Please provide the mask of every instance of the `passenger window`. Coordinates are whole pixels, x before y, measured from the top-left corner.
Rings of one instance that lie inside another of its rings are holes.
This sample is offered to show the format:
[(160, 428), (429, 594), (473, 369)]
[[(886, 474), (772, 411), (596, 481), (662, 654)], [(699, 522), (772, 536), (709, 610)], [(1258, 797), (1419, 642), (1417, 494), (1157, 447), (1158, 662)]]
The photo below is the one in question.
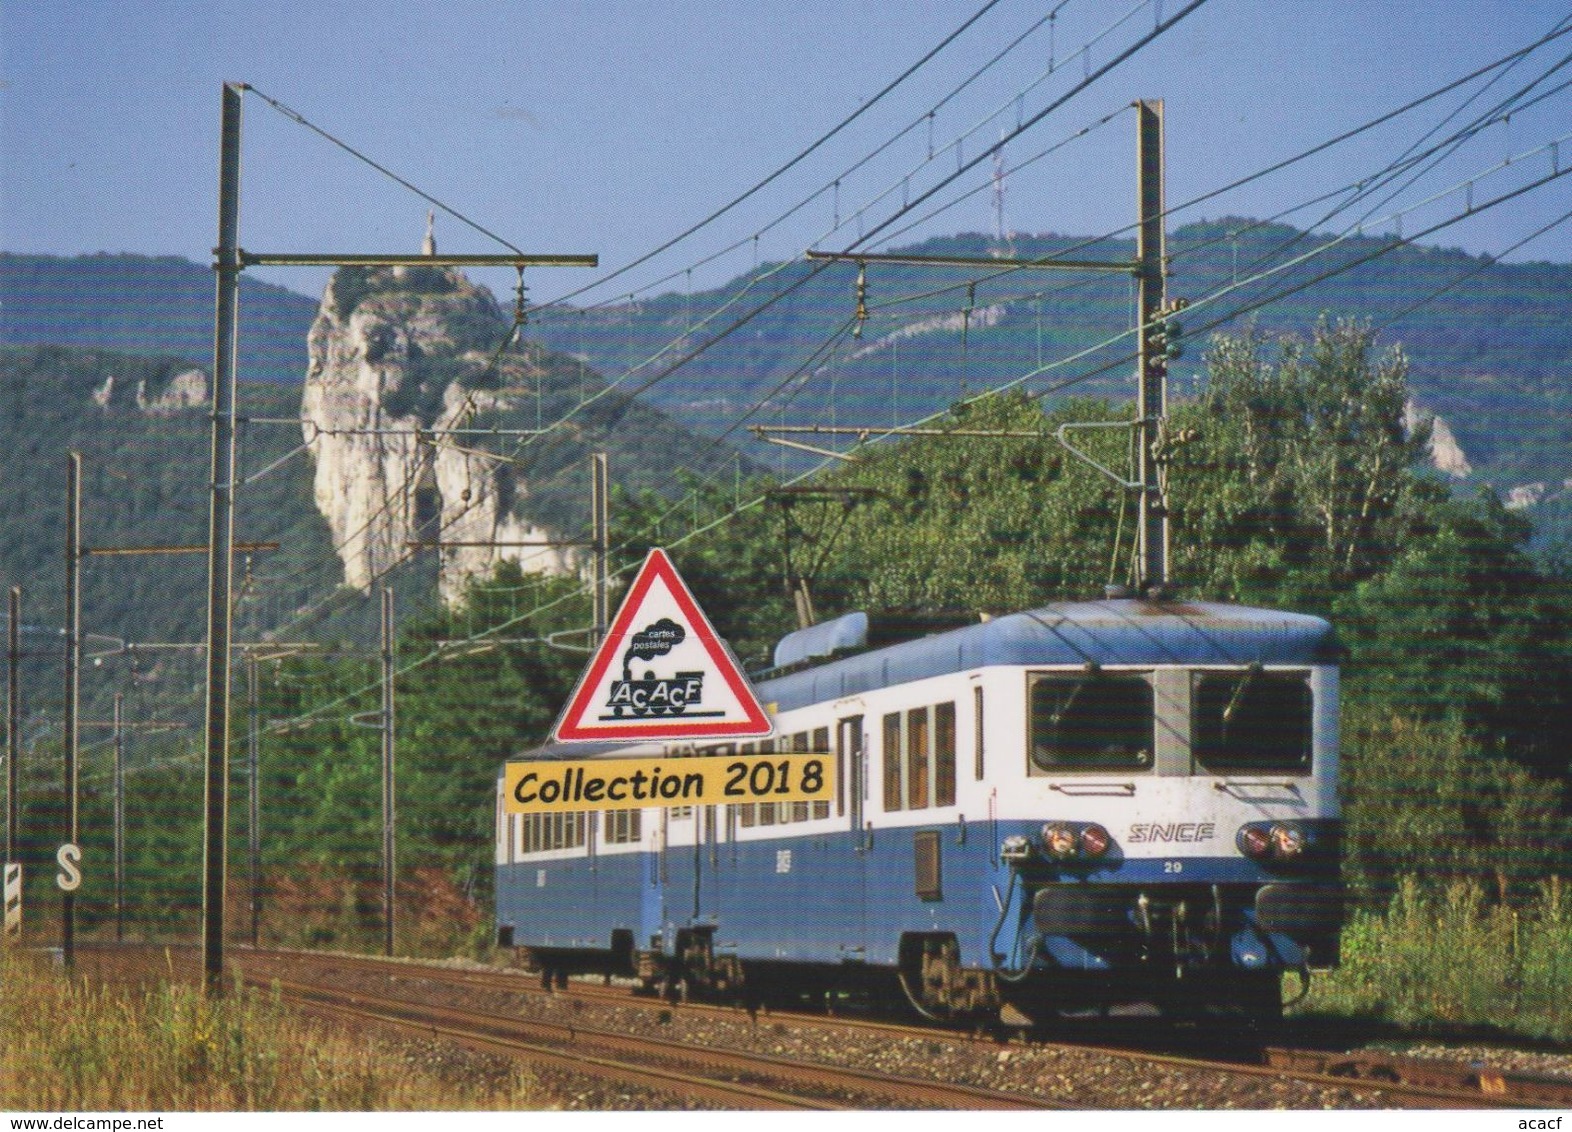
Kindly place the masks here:
[(606, 811), (605, 829), (605, 840), (607, 844), (626, 844), (638, 842), (641, 838), (641, 824), (642, 810), (632, 809), (610, 810)]
[(883, 716), (883, 735), (882, 756), (883, 762), (884, 808), (885, 812), (896, 812), (903, 808), (901, 744), (902, 727), (900, 713), (892, 713)]
[(907, 740), (906, 753), (908, 772), (908, 807), (913, 810), (927, 808), (929, 804), (929, 717), (927, 708), (910, 710), (907, 714)]
[(1312, 696), (1306, 672), (1268, 672), (1254, 668), (1241, 672), (1199, 672), (1192, 675), (1192, 746), (1197, 763), (1209, 770), (1240, 770), (1295, 771), (1309, 769), (1312, 755)]
[(953, 806), (956, 800), (956, 710), (953, 701), (937, 705), (934, 709), (935, 749), (935, 804), (940, 807)]
[(1040, 771), (1120, 769), (1148, 769), (1152, 766), (1154, 745), (1154, 700), (1152, 686), (1144, 675), (1087, 672), (1033, 676), (1030, 685), (1030, 754), (1033, 767)]

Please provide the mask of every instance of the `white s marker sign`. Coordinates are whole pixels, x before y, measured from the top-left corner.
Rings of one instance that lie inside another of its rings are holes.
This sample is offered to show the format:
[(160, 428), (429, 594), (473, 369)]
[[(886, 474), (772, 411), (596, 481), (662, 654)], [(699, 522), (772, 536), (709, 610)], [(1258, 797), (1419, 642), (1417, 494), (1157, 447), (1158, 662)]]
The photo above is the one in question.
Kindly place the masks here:
[(80, 862), (82, 853), (80, 847), (72, 842), (60, 845), (56, 856), (60, 870), (56, 878), (57, 885), (62, 891), (73, 892), (77, 890), (81, 882)]

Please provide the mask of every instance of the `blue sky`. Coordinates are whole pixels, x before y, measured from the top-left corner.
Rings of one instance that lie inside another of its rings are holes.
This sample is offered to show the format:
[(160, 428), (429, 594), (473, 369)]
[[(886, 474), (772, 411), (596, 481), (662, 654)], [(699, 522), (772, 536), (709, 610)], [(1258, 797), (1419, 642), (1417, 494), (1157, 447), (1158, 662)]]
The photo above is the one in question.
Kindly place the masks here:
[[(941, 41), (985, 3), (770, 1), (723, 5), (690, 0), (579, 2), (136, 2), (0, 3), (0, 249), (55, 254), (131, 251), (208, 261), (214, 239), (219, 97), (223, 81), (247, 82), (527, 251), (599, 253), (604, 269), (620, 266), (662, 244), (813, 142)], [(1170, 206), (1247, 176), (1532, 42), (1572, 13), (1569, 3), (1212, 0), (1004, 148), (1006, 166), (1065, 144), (1004, 179), (1007, 228), (1094, 234), (1128, 224), (1133, 210), (1133, 118), (1116, 112), (1138, 97), (1165, 99)], [(811, 246), (845, 246), (882, 223), (905, 243), (930, 233), (992, 229), (995, 218), (987, 161), (933, 197), (952, 206), (912, 230), (892, 214), (1044, 106), (1188, 0), (999, 0), (965, 34), (848, 128), (772, 186), (654, 262), (606, 284), (601, 293), (705, 286)], [(251, 250), (395, 251), (418, 246), (429, 205), (249, 94), (245, 104), (242, 245)], [(1223, 215), (1269, 216), (1377, 172), (1475, 94), (1471, 114), (1572, 54), (1572, 35), (1539, 51), (1485, 92), (1482, 81), (1333, 152), (1175, 215), (1174, 223)], [(1571, 92), (1490, 125), (1388, 205), (1404, 207), (1572, 129)], [(1496, 255), (1572, 207), (1572, 176), (1447, 230), (1433, 241)], [(595, 272), (535, 269), (529, 277), (532, 300), (546, 300), (599, 277)], [(1572, 222), (1527, 245), (1511, 258), (1572, 261)], [(436, 228), (444, 251), (503, 250), (445, 215)], [(1055, 18), (926, 119), (956, 85), (1053, 9)], [(321, 272), (279, 269), (259, 275), (310, 294), (321, 286)], [(1455, 196), (1397, 221), (1412, 231), (1462, 198)], [(1475, 186), (1481, 201), (1525, 166)], [(854, 172), (856, 162), (910, 126), (881, 156)], [(1309, 226), (1322, 215), (1305, 209), (1285, 218)]]

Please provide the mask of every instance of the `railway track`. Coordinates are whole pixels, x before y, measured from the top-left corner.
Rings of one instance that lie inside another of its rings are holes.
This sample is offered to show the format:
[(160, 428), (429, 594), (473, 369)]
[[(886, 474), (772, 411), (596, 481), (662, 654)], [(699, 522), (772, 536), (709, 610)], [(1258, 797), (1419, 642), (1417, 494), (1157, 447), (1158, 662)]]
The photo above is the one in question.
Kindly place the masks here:
[[(456, 1041), (483, 1043), (513, 1042), (516, 1055), (545, 1058), (547, 1049), (581, 1070), (595, 1057), (606, 1063), (595, 1071), (615, 1076), (618, 1064), (656, 1063), (658, 1071), (690, 1075), (696, 1083), (673, 1080), (664, 1089), (699, 1098), (700, 1079), (722, 1074), (718, 1089), (762, 1091), (705, 1094), (705, 1102), (726, 1107), (949, 1107), (1106, 1108), (1129, 1107), (1560, 1108), (1572, 1106), (1572, 1079), (1485, 1068), (1481, 1065), (1363, 1053), (1265, 1048), (1255, 1063), (1172, 1056), (1140, 1049), (1043, 1042), (1003, 1042), (991, 1037), (843, 1017), (776, 1013), (761, 1020), (732, 1007), (669, 1003), (630, 995), (626, 988), (575, 982), (565, 991), (548, 992), (523, 972), (318, 953), (237, 951), (231, 956), (249, 981), (284, 988), (306, 1008), (381, 1014), (387, 1023)], [(743, 1053), (747, 1044), (817, 1046), (819, 1053)], [(961, 1084), (970, 1075), (975, 1091), (934, 1092), (936, 1077)], [(907, 1073), (865, 1069), (883, 1056), (908, 1064)], [(661, 1041), (649, 1034), (663, 1029), (674, 1036)], [(629, 1042), (645, 1047), (642, 1054), (629, 1053)], [(827, 1064), (828, 1057), (858, 1064)], [(915, 1066), (932, 1065), (927, 1078)], [(906, 1049), (899, 1057), (880, 1051)]]
[[(1476, 1065), (1363, 1052), (1348, 1053), (1270, 1048), (1261, 1051), (1261, 1064), (1172, 1056), (1122, 1048), (1096, 1047), (1096, 1054), (1125, 1063), (1134, 1073), (1151, 1066), (1191, 1073), (1227, 1074), (1267, 1081), (1286, 1079), (1337, 1090), (1353, 1086), (1379, 1094), (1385, 1105), (1426, 1108), (1565, 1107), (1572, 1104), (1572, 1080), (1508, 1071), (1482, 1069)], [(775, 1014), (772, 1021), (781, 1025), (844, 1032), (885, 1039), (995, 1046), (999, 1043), (977, 1034), (935, 1030), (853, 1018), (800, 1014)], [(547, 995), (534, 978), (519, 972), (438, 968), (436, 978), (455, 986), (534, 996)], [(634, 998), (624, 989), (577, 982), (566, 992), (556, 992), (566, 1001), (588, 1001), (660, 1012), (671, 1008), (658, 1000)], [(428, 978), (433, 968), (397, 961), (355, 958), (351, 960), (334, 959), (392, 979)], [(737, 1008), (689, 1003), (680, 1008), (684, 1013), (735, 1020)]]
[(306, 1009), (360, 1022), (374, 1022), (490, 1052), (505, 1053), (729, 1107), (772, 1109), (918, 1108), (984, 1110), (1036, 1110), (1065, 1107), (1034, 1098), (973, 1087), (739, 1051), (704, 1047), (574, 1024), (507, 1018), (475, 1011), (271, 978), (267, 985), (278, 988), (284, 999)]

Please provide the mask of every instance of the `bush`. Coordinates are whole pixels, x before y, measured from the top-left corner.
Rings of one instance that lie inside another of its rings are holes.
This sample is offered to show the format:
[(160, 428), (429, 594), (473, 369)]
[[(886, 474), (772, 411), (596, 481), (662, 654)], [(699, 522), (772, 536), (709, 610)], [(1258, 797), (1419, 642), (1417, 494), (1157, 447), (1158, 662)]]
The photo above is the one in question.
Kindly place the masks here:
[(1479, 884), (1458, 881), (1439, 889), (1427, 889), (1411, 876), (1399, 882), (1389, 905), (1383, 912), (1356, 911), (1343, 932), (1342, 967), (1322, 978), (1307, 1004), (1317, 1012), (1367, 1017), (1421, 1030), (1490, 1026), (1518, 1036), (1565, 1040), (1572, 1037), (1572, 1011), (1565, 992), (1572, 983), (1572, 909), (1559, 876), (1542, 883), (1532, 904), (1516, 910), (1490, 900)]

